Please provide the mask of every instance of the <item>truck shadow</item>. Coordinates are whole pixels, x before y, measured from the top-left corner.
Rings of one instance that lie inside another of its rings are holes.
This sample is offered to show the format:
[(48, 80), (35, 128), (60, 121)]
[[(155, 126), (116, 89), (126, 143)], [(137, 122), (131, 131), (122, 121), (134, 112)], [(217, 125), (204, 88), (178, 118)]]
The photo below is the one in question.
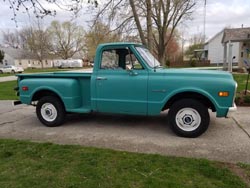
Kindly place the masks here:
[(122, 128), (138, 129), (142, 129), (147, 130), (145, 129), (153, 130), (157, 132), (169, 132), (169, 134), (173, 134), (169, 126), (168, 122), (167, 113), (165, 112), (160, 115), (156, 116), (138, 116), (128, 115), (106, 114), (101, 113), (81, 114), (68, 114), (66, 118), (65, 124), (62, 125), (65, 126), (77, 126), (92, 127), (90, 126), (99, 127)]

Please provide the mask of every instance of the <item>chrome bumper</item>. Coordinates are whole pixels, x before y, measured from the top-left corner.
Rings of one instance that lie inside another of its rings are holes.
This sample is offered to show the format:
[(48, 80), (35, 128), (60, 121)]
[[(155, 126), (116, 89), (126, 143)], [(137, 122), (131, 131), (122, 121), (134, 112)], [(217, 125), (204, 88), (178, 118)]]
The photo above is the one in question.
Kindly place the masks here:
[(234, 102), (234, 106), (229, 108), (228, 111), (226, 118), (227, 117), (228, 118), (233, 116), (231, 115), (235, 114), (233, 113), (237, 111), (237, 107), (235, 103)]

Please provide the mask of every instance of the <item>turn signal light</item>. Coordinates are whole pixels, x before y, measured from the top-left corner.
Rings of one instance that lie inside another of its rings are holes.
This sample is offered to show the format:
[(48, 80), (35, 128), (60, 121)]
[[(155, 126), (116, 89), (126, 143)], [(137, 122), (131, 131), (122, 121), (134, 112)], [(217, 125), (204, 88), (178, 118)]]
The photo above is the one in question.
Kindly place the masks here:
[(219, 97), (228, 97), (229, 96), (229, 92), (222, 91), (218, 93)]
[(30, 89), (26, 86), (23, 86), (22, 89), (22, 91), (28, 91)]

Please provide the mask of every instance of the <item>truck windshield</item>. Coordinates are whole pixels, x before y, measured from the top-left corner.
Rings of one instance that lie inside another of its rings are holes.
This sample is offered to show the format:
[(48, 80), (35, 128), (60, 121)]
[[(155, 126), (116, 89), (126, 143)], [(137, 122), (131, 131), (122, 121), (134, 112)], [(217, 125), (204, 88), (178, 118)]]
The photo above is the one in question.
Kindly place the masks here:
[(141, 47), (136, 47), (137, 50), (143, 58), (148, 65), (153, 68), (161, 67), (159, 61), (152, 55), (148, 49)]

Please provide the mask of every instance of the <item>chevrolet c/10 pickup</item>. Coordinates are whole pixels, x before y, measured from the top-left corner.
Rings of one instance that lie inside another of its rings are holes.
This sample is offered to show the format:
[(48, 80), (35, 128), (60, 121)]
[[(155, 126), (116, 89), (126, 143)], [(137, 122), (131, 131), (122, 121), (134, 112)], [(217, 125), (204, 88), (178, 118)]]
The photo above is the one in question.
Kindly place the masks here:
[(209, 108), (212, 112), (216, 112), (216, 117), (225, 117), (229, 116), (231, 112), (236, 110), (234, 103), (235, 95), (237, 84), (230, 73), (221, 71), (207, 71), (187, 69), (167, 69), (160, 66), (160, 64), (149, 51), (149, 50), (142, 45), (133, 43), (110, 43), (98, 45), (94, 62), (93, 72), (62, 72), (31, 74), (18, 74), (18, 83), (17, 92), (20, 97), (20, 101), (14, 101), (16, 105), (21, 103), (36, 106), (36, 113), (39, 120), (45, 125), (49, 127), (59, 126), (63, 123), (67, 113), (87, 113), (96, 112), (151, 116), (158, 115), (163, 111), (169, 109), (168, 114), (168, 123), (177, 135), (185, 137), (197, 137), (206, 131), (210, 123)]

